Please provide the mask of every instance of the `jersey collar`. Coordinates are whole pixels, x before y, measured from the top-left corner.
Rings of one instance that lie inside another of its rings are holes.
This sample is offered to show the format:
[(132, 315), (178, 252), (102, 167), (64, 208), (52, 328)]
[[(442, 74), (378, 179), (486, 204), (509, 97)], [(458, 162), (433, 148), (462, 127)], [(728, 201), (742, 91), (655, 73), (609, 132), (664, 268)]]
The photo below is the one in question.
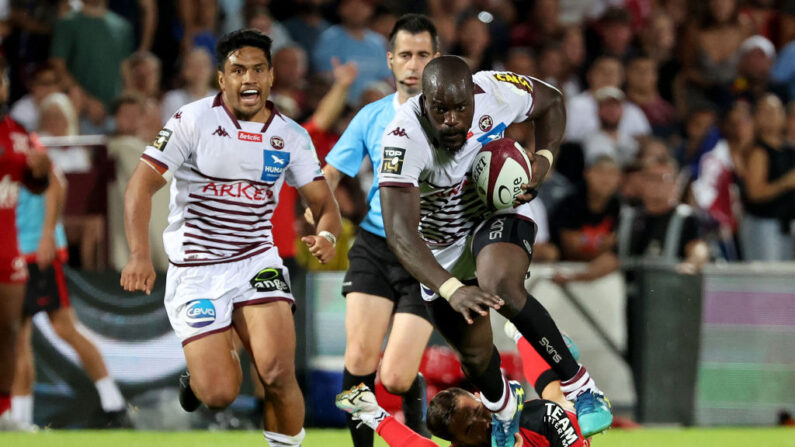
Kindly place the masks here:
[[(222, 92), (219, 92), (215, 97), (213, 102), (212, 107), (222, 107), (229, 117), (237, 129), (242, 129), (238, 120), (234, 114), (230, 110), (224, 102), (222, 96)], [(270, 115), (268, 119), (264, 124), (260, 132), (263, 133), (265, 132), (273, 120), (276, 115), (281, 115), (277, 108), (275, 104), (268, 99), (266, 102), (266, 107), (271, 111)]]

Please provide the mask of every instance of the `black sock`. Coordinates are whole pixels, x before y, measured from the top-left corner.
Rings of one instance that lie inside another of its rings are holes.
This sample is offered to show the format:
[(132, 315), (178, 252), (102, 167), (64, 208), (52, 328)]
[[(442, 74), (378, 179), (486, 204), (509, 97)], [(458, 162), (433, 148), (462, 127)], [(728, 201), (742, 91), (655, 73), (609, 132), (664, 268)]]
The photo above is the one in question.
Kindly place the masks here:
[(539, 397), (543, 399), (542, 395), (543, 391), (551, 382), (560, 380), (557, 374), (552, 369), (548, 369), (540, 374), (536, 381), (533, 385), (536, 392)]
[[(373, 430), (363, 424), (359, 421), (354, 421), (351, 414), (346, 414), (347, 424), (352, 438), (354, 447), (373, 447), (373, 439), (374, 437)], [(366, 385), (375, 393), (375, 382), (376, 372), (366, 375), (358, 376), (351, 373), (345, 368), (343, 376), (343, 391), (362, 383)]]
[(426, 384), (423, 375), (418, 373), (409, 390), (402, 395), (402, 408), (404, 415), (406, 425), (420, 435), (430, 439), (431, 435), (425, 424), (425, 415), (427, 407), (426, 400)]
[(569, 379), (575, 376), (579, 369), (579, 365), (574, 359), (566, 345), (554, 321), (548, 312), (532, 295), (528, 294), (526, 305), (510, 320), (533, 347), (546, 361), (562, 380)]
[(500, 368), (500, 357), (495, 346), (487, 369), (481, 375), (475, 378), (470, 378), (473, 383), (487, 400), (491, 402), (499, 402), (503, 396), (505, 390), (505, 386)]

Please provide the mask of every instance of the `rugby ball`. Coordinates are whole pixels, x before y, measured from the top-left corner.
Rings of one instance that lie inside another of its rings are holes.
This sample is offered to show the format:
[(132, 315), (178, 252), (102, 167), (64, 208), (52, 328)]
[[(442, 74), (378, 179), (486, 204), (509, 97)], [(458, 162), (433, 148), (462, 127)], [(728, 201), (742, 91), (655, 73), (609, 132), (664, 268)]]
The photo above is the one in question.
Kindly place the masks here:
[(490, 209), (498, 210), (512, 207), (516, 197), (524, 192), (520, 186), (530, 182), (532, 176), (531, 163), (522, 146), (514, 140), (507, 138), (503, 138), (487, 142), (477, 155), (472, 166), (471, 176), (476, 185), (477, 192), (480, 197)]

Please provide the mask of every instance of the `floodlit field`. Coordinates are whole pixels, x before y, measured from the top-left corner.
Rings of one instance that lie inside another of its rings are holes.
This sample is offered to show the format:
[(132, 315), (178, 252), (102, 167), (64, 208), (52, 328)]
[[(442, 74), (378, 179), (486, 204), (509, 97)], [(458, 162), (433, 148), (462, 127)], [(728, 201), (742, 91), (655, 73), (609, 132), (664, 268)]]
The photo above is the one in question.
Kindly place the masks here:
[[(150, 432), (128, 431), (78, 431), (60, 430), (42, 432), (35, 434), (0, 434), (0, 446), (7, 447), (203, 447), (238, 447), (267, 445), (259, 432)], [(594, 447), (727, 447), (731, 446), (752, 447), (795, 447), (795, 428), (767, 429), (738, 428), (734, 429), (646, 429), (627, 431), (613, 430), (604, 435), (596, 436), (592, 443)], [(347, 431), (339, 430), (317, 430), (310, 430), (303, 447), (347, 447), (351, 445)], [(375, 446), (382, 447), (387, 445), (377, 438)], [(444, 447), (448, 443), (439, 443)]]

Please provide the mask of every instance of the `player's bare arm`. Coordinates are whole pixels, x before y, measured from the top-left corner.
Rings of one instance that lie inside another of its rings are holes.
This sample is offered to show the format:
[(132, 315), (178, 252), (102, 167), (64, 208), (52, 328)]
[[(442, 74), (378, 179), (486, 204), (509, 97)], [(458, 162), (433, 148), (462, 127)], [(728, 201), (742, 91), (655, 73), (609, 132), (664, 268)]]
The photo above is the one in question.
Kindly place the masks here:
[(124, 216), (125, 230), (130, 250), (130, 258), (122, 271), (120, 283), (124, 290), (129, 291), (141, 290), (148, 294), (151, 293), (156, 275), (151, 259), (148, 230), (151, 211), (152, 196), (165, 185), (166, 181), (160, 173), (144, 161), (140, 161), (133, 173), (127, 187), (125, 195), (125, 211)]
[[(327, 182), (331, 192), (334, 193), (340, 182), (344, 174), (336, 168), (328, 163), (322, 168), (323, 174)], [(304, 214), (304, 217), (307, 222), (312, 225), (315, 225), (315, 219), (313, 214), (311, 208), (307, 207)]]
[(314, 256), (322, 263), (326, 263), (332, 260), (336, 254), (336, 238), (342, 231), (341, 217), (337, 203), (327, 182), (323, 180), (316, 180), (298, 189), (312, 216), (316, 216), (315, 223), (315, 230), (316, 234), (303, 237), (302, 241), (306, 244), (310, 252)]
[(49, 176), (49, 185), (45, 193), (45, 205), (44, 224), (42, 229), (41, 238), (36, 253), (36, 260), (38, 267), (42, 270), (46, 269), (52, 262), (55, 257), (56, 251), (55, 233), (57, 224), (60, 218), (66, 198), (65, 179), (63, 179), (52, 169)]
[[(532, 163), (532, 178), (530, 183), (521, 186), (527, 193), (517, 196), (517, 204), (528, 202), (533, 199), (537, 190), (551, 168), (551, 161), (557, 158), (566, 123), (566, 112), (563, 98), (561, 92), (555, 88), (534, 78), (534, 106), (529, 118), (534, 121), (535, 133), (535, 153), (527, 153)], [(541, 151), (549, 151), (542, 155)]]
[[(420, 197), (418, 187), (394, 187), (382, 186), (380, 190), (384, 223), (388, 244), (405, 268), (421, 283), (439, 293), (441, 286), (453, 276), (439, 264), (417, 231), (420, 217)], [(488, 315), (488, 307), (497, 309), (504, 304), (501, 298), (485, 292), (475, 286), (461, 287), (448, 297), (453, 309), (461, 313), (468, 323), (473, 323), (472, 311), (482, 316)]]

